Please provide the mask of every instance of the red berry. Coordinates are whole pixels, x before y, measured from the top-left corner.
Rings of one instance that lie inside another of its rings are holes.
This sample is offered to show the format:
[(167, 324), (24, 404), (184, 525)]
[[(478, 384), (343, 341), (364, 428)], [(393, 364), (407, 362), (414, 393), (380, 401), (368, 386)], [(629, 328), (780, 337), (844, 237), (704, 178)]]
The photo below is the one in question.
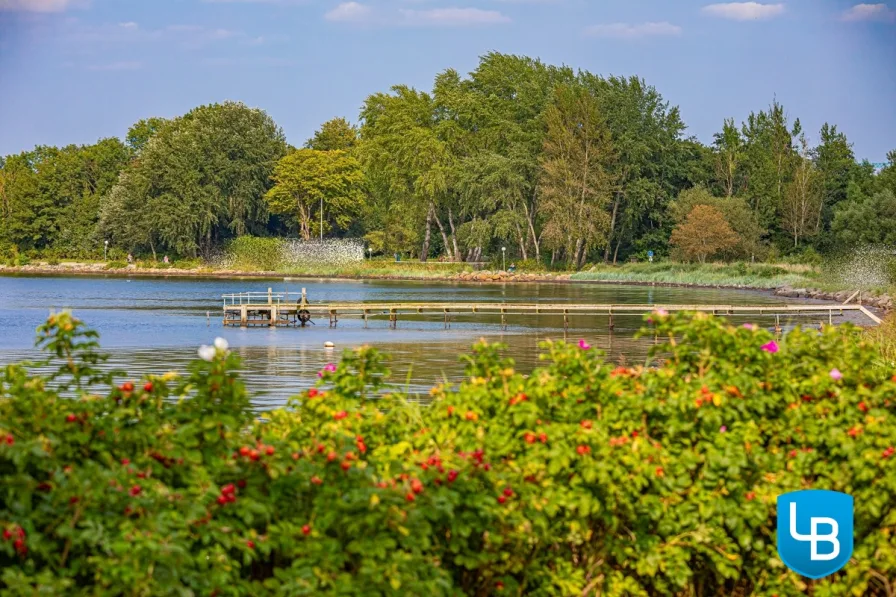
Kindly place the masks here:
[(73, 496), (69, 499), (69, 503), (73, 505), (74, 504), (76, 504), (79, 500), (79, 498), (75, 496)]
[(507, 500), (507, 497), (503, 495), (499, 495), (497, 499), (500, 504), (504, 504)]
[(508, 487), (504, 489), (503, 494), (508, 497), (511, 497), (513, 494), (513, 490), (509, 487)]
[(233, 494), (229, 494), (225, 496), (228, 503), (232, 503), (236, 501), (236, 496)]
[(341, 468), (345, 471), (349, 470), (351, 467), (351, 462), (346, 460), (341, 463)]
[(146, 382), (143, 387), (144, 391), (150, 394), (153, 390), (153, 386), (152, 382)]
[(590, 447), (585, 445), (581, 445), (577, 446), (576, 450), (579, 455), (584, 455), (590, 453)]
[(754, 498), (755, 500), (755, 493), (751, 491), (745, 494), (745, 498), (749, 501), (752, 501)]
[(308, 397), (313, 398), (317, 396), (319, 392), (316, 388), (310, 388), (308, 391)]
[(467, 411), (465, 414), (465, 419), (470, 421), (474, 421), (478, 419), (478, 414), (472, 411)]
[(250, 460), (255, 461), (257, 461), (259, 457), (259, 453), (256, 449), (251, 449), (249, 452), (249, 456)]
[(249, 549), (253, 549), (255, 548), (255, 544), (254, 541), (250, 540), (247, 540), (246, 544)]
[(15, 444), (14, 443), (14, 438), (12, 434), (8, 434), (5, 439), (6, 444), (11, 445)]
[(275, 452), (275, 448), (271, 446), (267, 446), (265, 450), (265, 453), (269, 456), (274, 454)]
[(311, 479), (311, 483), (317, 485), (321, 485), (323, 482), (320, 478), (316, 476), (312, 476)]
[(307, 525), (303, 525), (302, 530), (301, 528), (303, 534), (307, 536), (308, 535), (311, 533), (311, 528), (310, 526), (306, 524)]
[(423, 483), (418, 479), (413, 479), (411, 482), (411, 488), (413, 492), (417, 494), (421, 493), (424, 489)]
[(638, 433), (637, 431), (633, 431), (631, 435), (633, 438), (637, 438), (639, 434)]
[(543, 433), (543, 432), (539, 434), (539, 441), (541, 441), (541, 443), (546, 443), (548, 439), (546, 433)]
[(406, 501), (411, 502), (415, 501), (416, 498), (414, 494), (409, 492), (405, 495)]
[(136, 496), (140, 494), (142, 490), (141, 486), (137, 485), (135, 485), (130, 488), (129, 493), (132, 497)]
[(121, 464), (127, 466), (125, 465), (129, 465), (131, 461), (127, 458), (123, 458), (122, 460), (121, 458)]
[(536, 437), (534, 433), (529, 432), (525, 434), (524, 439), (528, 444), (532, 444), (536, 441)]
[(858, 407), (862, 412), (866, 412), (870, 409), (869, 408), (864, 402), (860, 402), (858, 406)]
[(235, 486), (232, 484), (227, 484), (221, 488), (221, 493), (225, 495), (229, 494), (233, 494), (235, 491)]
[(17, 539), (14, 543), (14, 547), (16, 551), (23, 555), (27, 552), (27, 548), (24, 543), (23, 539)]
[(23, 528), (19, 526), (17, 526), (15, 530), (15, 533), (19, 539), (25, 539), (26, 535), (26, 534)]
[(591, 420), (583, 420), (580, 424), (582, 428), (587, 429), (592, 429), (593, 424)]
[(502, 581), (497, 581), (495, 584), (495, 586), (496, 590), (501, 591), (506, 587)]
[(454, 482), (458, 476), (458, 474), (459, 474), (457, 470), (452, 470), (448, 472), (447, 478), (449, 482)]
[(66, 421), (70, 423), (75, 422), (77, 419), (76, 415), (69, 413), (66, 417)]
[(347, 417), (347, 412), (343, 410), (338, 412), (333, 415), (335, 420), (341, 420)]
[(237, 481), (237, 486), (242, 489), (246, 487), (246, 481), (242, 479)]
[(227, 496), (223, 495), (219, 495), (216, 500), (218, 504), (224, 506), (227, 502)]
[(4, 540), (8, 540), (12, 537), (12, 533), (7, 529), (4, 529), (3, 533), (2, 534)]

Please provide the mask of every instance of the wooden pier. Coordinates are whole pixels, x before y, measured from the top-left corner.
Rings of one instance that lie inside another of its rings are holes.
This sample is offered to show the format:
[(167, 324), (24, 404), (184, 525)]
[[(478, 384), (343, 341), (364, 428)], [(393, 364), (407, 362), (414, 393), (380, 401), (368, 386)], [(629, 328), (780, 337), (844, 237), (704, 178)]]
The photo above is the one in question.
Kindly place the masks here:
[(607, 316), (610, 329), (614, 328), (614, 318), (626, 316), (642, 316), (660, 309), (670, 312), (705, 312), (717, 315), (736, 315), (775, 316), (776, 328), (780, 329), (780, 318), (790, 316), (823, 317), (828, 324), (850, 312), (859, 312), (877, 325), (881, 320), (863, 305), (790, 304), (768, 305), (655, 305), (609, 304), (428, 302), (424, 303), (403, 302), (395, 303), (308, 303), (305, 289), (300, 293), (274, 292), (268, 288), (268, 292), (252, 292), (223, 295), (223, 325), (249, 327), (255, 326), (274, 327), (303, 326), (317, 318), (327, 317), (330, 327), (336, 327), (340, 317), (360, 317), (367, 324), (371, 317), (388, 316), (389, 328), (396, 328), (400, 317), (414, 315), (439, 315), (447, 328), (453, 316), (464, 314), (500, 315), (502, 327), (506, 327), (508, 316), (554, 315), (563, 317), (564, 328), (568, 328), (571, 316)]

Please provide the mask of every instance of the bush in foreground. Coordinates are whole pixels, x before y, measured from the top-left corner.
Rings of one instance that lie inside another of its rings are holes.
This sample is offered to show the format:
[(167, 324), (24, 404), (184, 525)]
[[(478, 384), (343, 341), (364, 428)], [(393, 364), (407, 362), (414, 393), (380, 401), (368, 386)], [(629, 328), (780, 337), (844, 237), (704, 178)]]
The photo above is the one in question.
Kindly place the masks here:
[[(341, 363), (324, 369), (320, 385), (258, 422), (237, 372), (239, 362), (224, 346), (204, 347), (186, 375), (153, 376), (116, 386), (97, 368), (103, 360), (92, 334), (66, 313), (53, 316), (39, 330), (39, 342), (60, 366), (58, 373), (43, 379), (19, 365), (8, 365), (0, 378), (0, 586), (3, 595), (63, 594), (86, 595), (748, 595), (891, 595), (896, 582), (896, 429), (893, 419), (896, 384), (884, 369), (873, 366), (874, 351), (848, 327), (790, 332), (780, 347), (766, 331), (733, 327), (715, 318), (654, 316), (665, 359), (659, 368), (613, 368), (586, 344), (547, 343), (546, 366), (523, 378), (495, 345), (478, 344), (468, 362), (468, 379), (457, 387), (435, 387), (430, 406), (417, 406), (382, 390), (386, 373), (380, 354), (368, 348), (346, 353)], [(775, 549), (775, 498), (781, 493), (811, 487), (845, 491), (856, 498), (854, 558), (840, 574), (810, 584), (782, 566)]]

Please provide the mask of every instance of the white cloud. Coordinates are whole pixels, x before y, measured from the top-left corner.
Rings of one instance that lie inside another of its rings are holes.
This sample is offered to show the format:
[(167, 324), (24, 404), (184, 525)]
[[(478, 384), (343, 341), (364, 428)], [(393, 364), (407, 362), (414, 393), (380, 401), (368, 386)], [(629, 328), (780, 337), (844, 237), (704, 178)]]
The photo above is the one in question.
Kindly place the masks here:
[(403, 24), (412, 25), (453, 26), (468, 26), (509, 23), (510, 19), (498, 11), (473, 8), (438, 8), (440, 9), (420, 10), (403, 9), (399, 11), (403, 19)]
[(707, 5), (701, 10), (706, 14), (727, 19), (743, 21), (769, 19), (781, 15), (785, 10), (785, 6), (783, 3), (771, 4), (766, 4), (755, 2), (734, 2), (732, 3), (723, 3)]
[(73, 7), (81, 7), (87, 4), (87, 0), (0, 0), (0, 11), (32, 12), (41, 13), (52, 13), (61, 12)]
[(896, 21), (896, 10), (890, 9), (887, 5), (882, 3), (874, 4), (867, 4), (863, 3), (854, 6), (843, 14), (842, 20), (851, 22), (860, 21), (883, 21), (892, 22)]
[(372, 13), (372, 9), (368, 6), (357, 2), (352, 1), (340, 4), (335, 8), (326, 13), (323, 17), (327, 20), (337, 22), (359, 22), (367, 20)]
[(640, 24), (632, 24), (620, 23), (590, 26), (586, 30), (587, 34), (598, 37), (605, 37), (621, 39), (633, 39), (657, 36), (675, 36), (680, 35), (682, 31), (682, 27), (666, 22), (649, 22)]

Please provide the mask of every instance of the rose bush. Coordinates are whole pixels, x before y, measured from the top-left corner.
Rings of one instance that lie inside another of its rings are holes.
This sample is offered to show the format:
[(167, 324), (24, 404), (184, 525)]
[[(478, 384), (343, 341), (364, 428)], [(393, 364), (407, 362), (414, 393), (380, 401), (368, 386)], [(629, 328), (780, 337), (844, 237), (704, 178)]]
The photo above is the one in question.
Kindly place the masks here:
[[(59, 371), (41, 378), (26, 365), (6, 365), (0, 378), (0, 592), (5, 595), (739, 595), (893, 595), (896, 588), (896, 425), (896, 380), (874, 363), (874, 350), (850, 327), (792, 331), (778, 342), (768, 332), (706, 316), (654, 315), (647, 333), (661, 337), (659, 366), (626, 368), (610, 366), (589, 344), (546, 343), (545, 367), (521, 376), (496, 345), (478, 344), (468, 359), (468, 377), (461, 385), (433, 387), (431, 404), (423, 407), (384, 390), (387, 373), (381, 354), (367, 348), (346, 352), (340, 364), (322, 370), (319, 385), (260, 420), (238, 375), (239, 362), (222, 341), (206, 348), (184, 376), (171, 373), (113, 385), (94, 335), (68, 313), (51, 316), (37, 336)], [(855, 548), (852, 560), (839, 574), (811, 583), (784, 568), (775, 548), (775, 498), (780, 494), (807, 487), (845, 491), (855, 497)]]

